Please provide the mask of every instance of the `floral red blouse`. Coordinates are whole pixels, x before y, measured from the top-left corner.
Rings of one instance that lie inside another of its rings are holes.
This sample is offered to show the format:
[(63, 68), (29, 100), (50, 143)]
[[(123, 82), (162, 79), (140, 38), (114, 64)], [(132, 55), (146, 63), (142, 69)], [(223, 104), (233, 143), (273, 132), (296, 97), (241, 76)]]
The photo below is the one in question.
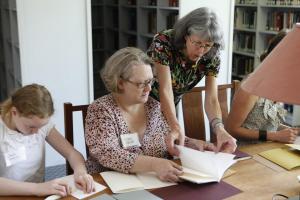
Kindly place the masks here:
[(93, 102), (89, 107), (86, 119), (85, 134), (85, 138), (89, 151), (89, 157), (87, 160), (88, 173), (95, 173), (109, 170), (114, 170), (126, 173), (129, 173), (129, 171), (134, 164), (138, 155), (146, 155), (156, 157), (167, 158), (168, 156), (165, 141), (165, 135), (169, 132), (169, 128), (165, 119), (161, 112), (159, 102), (150, 97), (145, 106), (146, 110), (147, 124), (143, 139), (140, 142), (142, 147), (133, 147), (128, 149), (124, 149), (121, 144), (120, 135), (130, 133), (127, 125), (121, 113), (120, 109), (117, 105), (111, 94), (102, 97)]

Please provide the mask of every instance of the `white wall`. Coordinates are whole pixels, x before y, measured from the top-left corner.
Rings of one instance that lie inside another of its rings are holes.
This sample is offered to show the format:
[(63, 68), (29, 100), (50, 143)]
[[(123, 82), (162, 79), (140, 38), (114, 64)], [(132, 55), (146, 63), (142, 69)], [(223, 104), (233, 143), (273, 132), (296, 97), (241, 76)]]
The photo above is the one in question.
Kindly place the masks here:
[[(234, 1), (230, 0), (181, 0), (180, 5), (179, 16), (181, 17), (193, 10), (200, 7), (208, 7), (212, 9), (217, 15), (221, 26), (223, 30), (223, 32), (225, 47), (221, 52), (221, 62), (220, 71), (217, 80), (217, 84), (222, 84), (231, 83), (232, 59), (232, 48), (234, 15)], [(204, 86), (204, 80), (203, 78), (197, 86)], [(183, 128), (183, 121), (182, 114), (179, 118)], [(209, 133), (209, 126), (205, 126), (207, 127), (206, 133)], [(181, 106), (179, 112), (179, 113), (183, 113), (182, 112)], [(208, 124), (208, 121), (206, 117), (206, 124)]]
[[(55, 106), (55, 113), (52, 120), (56, 125), (56, 128), (64, 135), (63, 102), (71, 102), (76, 105), (89, 103), (93, 98), (92, 80), (88, 79), (92, 76), (90, 29), (90, 0), (17, 0), (17, 5), (19, 33), (22, 81), (23, 85), (35, 82), (46, 86), (52, 94)], [(46, 151), (46, 166), (50, 166), (60, 164), (62, 164), (66, 161), (47, 144)], [(81, 136), (77, 149), (84, 150), (84, 140)], [(83, 124), (78, 118), (75, 124)]]

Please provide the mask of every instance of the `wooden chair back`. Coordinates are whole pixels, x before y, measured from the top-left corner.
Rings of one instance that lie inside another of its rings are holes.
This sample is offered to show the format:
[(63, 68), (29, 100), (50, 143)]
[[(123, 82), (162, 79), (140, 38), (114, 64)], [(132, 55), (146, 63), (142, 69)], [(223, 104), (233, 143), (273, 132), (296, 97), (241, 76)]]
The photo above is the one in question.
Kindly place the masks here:
[[(73, 120), (73, 112), (75, 112), (80, 111), (82, 114), (82, 121), (84, 129), (85, 127), (85, 119), (87, 114), (87, 110), (89, 105), (78, 105), (74, 106), (73, 104), (68, 102), (69, 103), (64, 103), (64, 119), (65, 133), (65, 137), (72, 146), (74, 146), (74, 139)], [(66, 174), (69, 175), (73, 173), (73, 171), (68, 161), (66, 161)], [(87, 146), (85, 144), (86, 148), (86, 155), (88, 156), (89, 154)]]
[[(183, 115), (184, 119), (185, 132), (186, 136), (193, 138), (204, 140), (207, 140), (205, 132), (206, 128), (205, 129), (204, 110), (204, 104), (202, 96), (203, 96), (205, 91), (205, 87), (196, 87), (191, 90), (183, 95), (182, 102)], [(228, 95), (227, 91), (230, 90), (231, 94), (230, 99), (232, 99), (233, 95), (240, 85), (240, 81), (235, 80), (230, 84), (218, 85), (218, 98), (220, 105), (222, 113), (222, 118), (225, 123), (228, 115), (229, 108), (228, 110)], [(215, 141), (215, 138), (211, 131), (210, 135), (211, 141)]]

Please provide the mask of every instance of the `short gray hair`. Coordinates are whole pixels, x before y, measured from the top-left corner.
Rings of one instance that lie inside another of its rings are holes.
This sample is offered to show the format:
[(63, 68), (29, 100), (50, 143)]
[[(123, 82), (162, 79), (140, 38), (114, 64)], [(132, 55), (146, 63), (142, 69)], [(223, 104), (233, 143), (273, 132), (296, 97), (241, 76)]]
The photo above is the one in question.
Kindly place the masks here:
[(223, 38), (223, 34), (218, 22), (216, 14), (210, 9), (206, 7), (202, 7), (194, 10), (189, 13), (177, 21), (174, 26), (174, 39), (173, 44), (179, 49), (185, 48), (185, 41), (186, 43), (185, 37), (189, 35), (193, 34), (197, 35), (203, 39), (210, 41), (214, 43), (214, 47), (206, 54), (214, 55), (218, 50), (223, 48), (224, 46)]
[(100, 73), (102, 79), (104, 83), (106, 88), (109, 92), (113, 92), (117, 93), (119, 92), (118, 87), (118, 82), (121, 78), (125, 79), (129, 79), (133, 72), (131, 71), (132, 67), (137, 65), (144, 64), (149, 65), (153, 68), (153, 63), (151, 59), (141, 50), (137, 48), (133, 47), (127, 47), (119, 50), (114, 53), (106, 62), (103, 68)]

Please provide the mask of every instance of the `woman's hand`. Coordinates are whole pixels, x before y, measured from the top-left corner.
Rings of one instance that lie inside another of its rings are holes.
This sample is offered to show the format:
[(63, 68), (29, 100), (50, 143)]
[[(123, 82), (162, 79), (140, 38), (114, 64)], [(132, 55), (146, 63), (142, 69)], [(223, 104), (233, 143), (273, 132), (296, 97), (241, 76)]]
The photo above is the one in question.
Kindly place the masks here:
[(221, 151), (222, 152), (229, 153), (233, 153), (236, 149), (237, 148), (236, 139), (231, 136), (224, 128), (225, 127), (217, 127), (214, 131), (216, 135), (217, 139), (217, 152)]
[(155, 171), (159, 179), (163, 181), (173, 182), (177, 182), (179, 181), (179, 177), (178, 176), (183, 174), (182, 167), (172, 161), (166, 159), (160, 158), (153, 158), (152, 163), (151, 162), (153, 171)]
[(57, 179), (55, 179), (50, 181), (42, 183), (38, 183), (35, 185), (36, 187), (34, 190), (35, 195), (40, 196), (41, 196), (54, 195), (52, 194), (58, 195), (62, 197), (69, 196), (67, 195), (71, 194), (71, 187), (69, 187), (67, 182), (63, 180)]
[(216, 151), (217, 147), (212, 143), (203, 141), (204, 140), (200, 140), (189, 138), (188, 139), (186, 146), (193, 149), (201, 151), (207, 150), (208, 151)]
[(294, 143), (297, 137), (299, 132), (299, 128), (285, 128), (272, 134), (272, 131), (270, 135), (270, 140), (285, 143)]
[(94, 183), (93, 178), (92, 176), (84, 172), (75, 172), (74, 175), (74, 179), (76, 187), (80, 189), (81, 190), (86, 193), (90, 193), (94, 191), (95, 191), (95, 187)]
[(171, 132), (167, 135), (166, 140), (167, 149), (170, 154), (174, 156), (179, 156), (179, 150), (176, 148), (175, 143), (177, 141), (178, 141), (178, 145), (184, 146), (185, 135), (183, 131), (179, 126), (178, 128), (171, 130)]

